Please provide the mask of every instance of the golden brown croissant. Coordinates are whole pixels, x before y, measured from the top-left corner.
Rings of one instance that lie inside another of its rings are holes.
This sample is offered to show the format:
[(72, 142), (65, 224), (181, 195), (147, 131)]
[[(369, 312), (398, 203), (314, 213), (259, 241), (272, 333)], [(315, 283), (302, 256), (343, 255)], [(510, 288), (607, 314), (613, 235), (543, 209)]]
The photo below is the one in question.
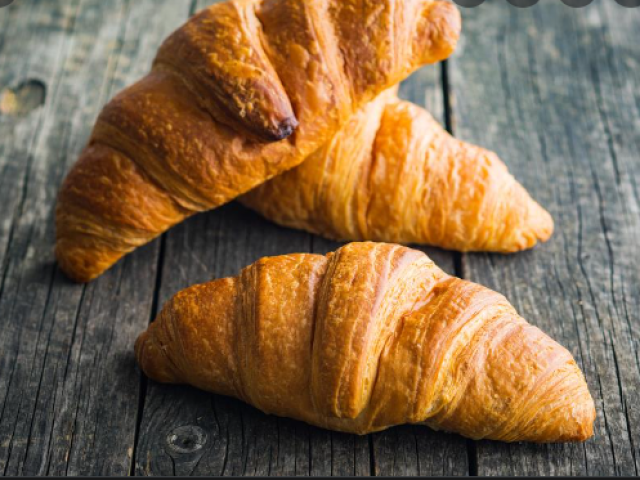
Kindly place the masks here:
[(553, 219), (508, 172), (505, 166), (494, 153), (453, 138), (421, 107), (399, 100), (394, 88), (366, 105), (326, 144), (301, 165), (265, 183), (241, 198), (243, 203), (276, 223), (341, 240), (367, 240), (427, 244), (460, 251), (483, 251), (512, 252), (533, 247), (538, 240), (546, 241), (553, 232)]
[(520, 317), (504, 297), (479, 285), (448, 276), (423, 253), (397, 245), (377, 243), (352, 243), (329, 255), (296, 254), (263, 259), (244, 269), (238, 277), (218, 280), (188, 288), (166, 303), (157, 320), (136, 341), (136, 355), (143, 372), (159, 382), (190, 384), (202, 389), (241, 399), (268, 413), (295, 418), (326, 428), (362, 434), (405, 423), (417, 423), (479, 439), (544, 442), (583, 441), (591, 436), (596, 411), (584, 377), (568, 351)]
[(123, 256), (192, 214), (219, 206), (283, 171), (297, 165), (326, 142), (353, 113), (384, 90), (401, 81), (419, 66), (447, 58), (455, 47), (460, 32), (460, 16), (456, 7), (442, 0), (235, 0), (206, 8), (168, 38), (159, 51), (151, 73), (111, 101), (100, 114), (86, 149), (64, 182), (58, 199), (56, 252), (61, 268), (75, 280), (88, 281), (100, 274)]

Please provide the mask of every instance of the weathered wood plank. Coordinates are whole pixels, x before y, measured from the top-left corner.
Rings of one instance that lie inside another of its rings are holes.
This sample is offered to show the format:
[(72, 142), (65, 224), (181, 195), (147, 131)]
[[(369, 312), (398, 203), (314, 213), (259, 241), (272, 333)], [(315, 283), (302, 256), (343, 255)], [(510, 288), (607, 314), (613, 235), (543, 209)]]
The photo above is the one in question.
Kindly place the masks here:
[[(39, 255), (45, 249), (42, 240), (37, 242), (38, 237), (48, 236), (42, 232), (43, 221), (36, 222), (36, 211), (24, 210), (25, 214), (18, 225), (14, 225), (14, 219), (19, 218), (23, 204), (33, 208), (33, 201), (29, 202), (28, 195), (42, 201), (42, 186), (51, 199), (55, 194), (53, 184), (49, 188), (40, 180), (40, 184), (27, 193), (27, 182), (35, 156), (32, 149), (38, 138), (45, 117), (52, 118), (52, 114), (42, 108), (23, 118), (16, 118), (4, 112), (0, 118), (3, 140), (0, 151), (3, 204), (8, 206), (3, 215), (2, 243), (9, 252), (3, 271), (3, 281), (0, 299), (0, 320), (3, 332), (0, 342), (3, 354), (0, 360), (0, 395), (2, 402), (0, 413), (0, 467), (5, 474), (21, 474), (27, 451), (27, 444), (23, 430), (31, 425), (28, 416), (34, 411), (40, 376), (31, 376), (31, 370), (39, 371), (36, 360), (44, 354), (38, 338), (42, 332), (46, 349), (48, 328), (43, 322), (53, 271), (52, 266), (40, 266), (41, 257), (34, 261), (35, 247), (29, 244), (40, 243)], [(0, 15), (10, 15), (12, 20), (3, 42), (2, 71), (3, 93), (11, 84), (16, 85), (27, 76), (40, 78), (56, 89), (70, 45), (68, 26), (76, 17), (77, 2), (73, 5), (58, 5), (52, 9), (42, 2), (29, 4), (25, 2), (3, 10)], [(47, 53), (50, 58), (50, 62), (42, 62)], [(23, 277), (29, 288), (22, 287)], [(11, 25), (18, 26), (12, 32)], [(51, 110), (52, 101), (46, 107)], [(31, 395), (24, 394), (31, 389)], [(22, 441), (15, 442), (16, 437)]]
[(640, 147), (637, 40), (640, 18), (637, 10), (624, 9), (613, 2), (596, 2), (583, 9), (570, 9), (557, 2), (540, 2), (536, 7), (525, 9), (510, 8), (505, 2), (489, 2), (466, 13), (463, 51), (451, 63), (451, 89), (455, 97), (453, 108), (456, 135), (496, 149), (514, 173), (555, 216), (557, 228), (554, 239), (534, 251), (513, 256), (469, 255), (464, 258), (465, 276), (504, 293), (525, 316), (570, 349), (584, 369), (598, 412), (595, 438), (583, 445), (507, 445), (485, 441), (477, 444), (479, 475), (633, 475), (638, 473), (639, 412), (637, 393), (640, 383), (640, 371), (637, 353), (639, 321), (640, 281), (638, 236), (640, 232), (638, 187)]
[(60, 4), (16, 4), (0, 9), (0, 22), (4, 25), (0, 34), (0, 116), (0, 201), (2, 208), (0, 223), (0, 294), (3, 287), (8, 260), (7, 256), (10, 240), (14, 233), (15, 221), (25, 196), (26, 178), (33, 164), (33, 146), (39, 136), (41, 124), (46, 114), (46, 109), (41, 107), (27, 115), (16, 117), (5, 113), (8, 95), (26, 79), (36, 79), (47, 82), (52, 89), (57, 85), (68, 46), (66, 27), (74, 21), (76, 15), (77, 1)]
[(0, 301), (0, 352), (0, 472), (7, 474), (129, 474), (135, 432), (139, 390), (131, 349), (134, 336), (149, 320), (159, 245), (152, 245), (131, 256), (89, 287), (71, 284), (55, 268), (53, 256), (53, 214), (56, 192), (65, 172), (76, 158), (86, 139), (97, 112), (114, 90), (140, 76), (147, 68), (159, 42), (188, 11), (188, 2), (146, 0), (106, 2), (94, 0), (60, 2), (21, 0), (9, 9), (18, 27), (4, 39), (0, 60), (3, 85), (13, 86), (28, 78), (38, 78), (46, 84), (48, 93), (45, 106), (25, 116), (0, 115), (0, 129), (4, 131), (0, 163), (20, 188), (15, 193), (20, 199), (2, 220), (13, 222), (6, 243), (6, 267)]

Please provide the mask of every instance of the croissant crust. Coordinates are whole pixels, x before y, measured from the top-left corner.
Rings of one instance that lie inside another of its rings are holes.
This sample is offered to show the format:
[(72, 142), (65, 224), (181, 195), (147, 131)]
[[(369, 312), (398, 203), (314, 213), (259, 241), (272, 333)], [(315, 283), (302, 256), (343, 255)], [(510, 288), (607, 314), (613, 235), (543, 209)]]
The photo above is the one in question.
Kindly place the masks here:
[(241, 399), (268, 413), (295, 418), (325, 428), (362, 434), (405, 423), (423, 424), (435, 429), (456, 432), (474, 439), (544, 442), (583, 441), (591, 436), (596, 411), (584, 378), (570, 353), (520, 316), (503, 296), (486, 288), (445, 274), (422, 252), (392, 244), (352, 243), (327, 256), (303, 254), (264, 258), (243, 270), (239, 276), (197, 285), (180, 292), (164, 306), (158, 318), (136, 341), (136, 357), (146, 375), (160, 382), (189, 384), (209, 391)]
[(334, 239), (355, 241), (368, 240), (410, 244), (427, 244), (458, 251), (490, 251), (506, 253), (527, 249), (550, 238), (554, 228), (552, 218), (509, 173), (505, 165), (493, 152), (453, 138), (423, 109), (411, 103), (399, 100), (394, 87), (365, 106), (328, 142), (301, 165), (269, 181), (241, 197), (241, 202), (271, 220), (285, 226), (302, 229)]
[(192, 214), (220, 206), (278, 174), (297, 165), (325, 143), (362, 106), (424, 64), (441, 61), (454, 50), (460, 31), (460, 15), (455, 6), (442, 0), (236, 0), (211, 6), (199, 13), (167, 39), (159, 51), (150, 74), (115, 97), (100, 114), (88, 144), (61, 187), (56, 211), (57, 257), (62, 270), (78, 281), (92, 280), (128, 252), (148, 242)]

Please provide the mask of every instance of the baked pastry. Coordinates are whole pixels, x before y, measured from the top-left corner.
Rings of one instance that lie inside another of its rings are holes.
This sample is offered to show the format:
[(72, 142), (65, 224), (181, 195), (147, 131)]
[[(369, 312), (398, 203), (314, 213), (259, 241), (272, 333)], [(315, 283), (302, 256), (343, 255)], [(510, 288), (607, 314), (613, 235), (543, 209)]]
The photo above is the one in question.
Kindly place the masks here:
[(505, 297), (484, 287), (446, 275), (424, 253), (397, 245), (378, 243), (351, 243), (328, 255), (299, 254), (265, 258), (244, 269), (239, 276), (193, 286), (175, 295), (164, 307), (155, 322), (136, 340), (136, 357), (144, 373), (158, 382), (189, 384), (208, 391), (239, 398), (265, 412), (297, 419), (328, 429), (364, 434), (404, 423), (422, 424), (477, 439), (542, 442), (583, 441), (591, 436), (596, 411), (584, 377), (568, 351), (518, 315)]
[(508, 253), (530, 248), (540, 241), (546, 241), (553, 232), (553, 219), (511, 175), (495, 153), (453, 138), (427, 111), (411, 103), (399, 100), (394, 88), (365, 106), (328, 142), (301, 165), (276, 177), (241, 197), (241, 202), (278, 224), (301, 229), (333, 239), (354, 241), (365, 240), (432, 245), (456, 251), (487, 251)]
[(460, 32), (460, 14), (455, 6), (442, 0), (235, 0), (208, 7), (171, 35), (160, 49), (150, 74), (114, 98), (101, 112), (87, 146), (61, 187), (56, 213), (56, 253), (61, 269), (77, 281), (89, 281), (102, 273), (125, 254), (146, 243), (190, 215), (217, 207), (301, 162), (331, 138), (356, 110), (421, 66), (447, 58), (454, 49)]

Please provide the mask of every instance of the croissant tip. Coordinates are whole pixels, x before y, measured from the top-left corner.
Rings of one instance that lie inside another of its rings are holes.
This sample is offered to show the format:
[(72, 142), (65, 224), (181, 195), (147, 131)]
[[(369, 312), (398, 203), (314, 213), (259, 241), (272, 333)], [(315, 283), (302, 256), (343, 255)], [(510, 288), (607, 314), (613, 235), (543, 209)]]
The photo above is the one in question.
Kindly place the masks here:
[(561, 442), (583, 443), (587, 441), (594, 436), (593, 426), (596, 416), (595, 406), (594, 408), (593, 400), (589, 397), (590, 401), (589, 404), (585, 405), (584, 410), (578, 418), (572, 419), (570, 427), (567, 433), (558, 440)]
[(452, 3), (447, 1), (439, 0), (430, 5), (429, 15), (432, 25), (436, 26), (432, 31), (442, 50), (440, 57), (441, 60), (448, 58), (454, 51), (459, 40), (462, 28), (462, 16), (458, 7)]
[(285, 139), (291, 136), (297, 128), (299, 126), (299, 122), (295, 116), (291, 116), (286, 118), (278, 124), (276, 128), (270, 132), (270, 135), (273, 140), (278, 141)]
[(86, 272), (74, 267), (73, 261), (68, 254), (67, 250), (62, 246), (60, 242), (56, 242), (55, 255), (58, 267), (64, 274), (67, 278), (76, 283), (88, 283), (98, 275), (90, 275)]
[(538, 219), (535, 223), (535, 227), (534, 231), (537, 238), (540, 242), (547, 242), (552, 236), (554, 232), (555, 228), (555, 224), (553, 218), (549, 212), (542, 207), (536, 203), (537, 209), (537, 215), (534, 216)]

